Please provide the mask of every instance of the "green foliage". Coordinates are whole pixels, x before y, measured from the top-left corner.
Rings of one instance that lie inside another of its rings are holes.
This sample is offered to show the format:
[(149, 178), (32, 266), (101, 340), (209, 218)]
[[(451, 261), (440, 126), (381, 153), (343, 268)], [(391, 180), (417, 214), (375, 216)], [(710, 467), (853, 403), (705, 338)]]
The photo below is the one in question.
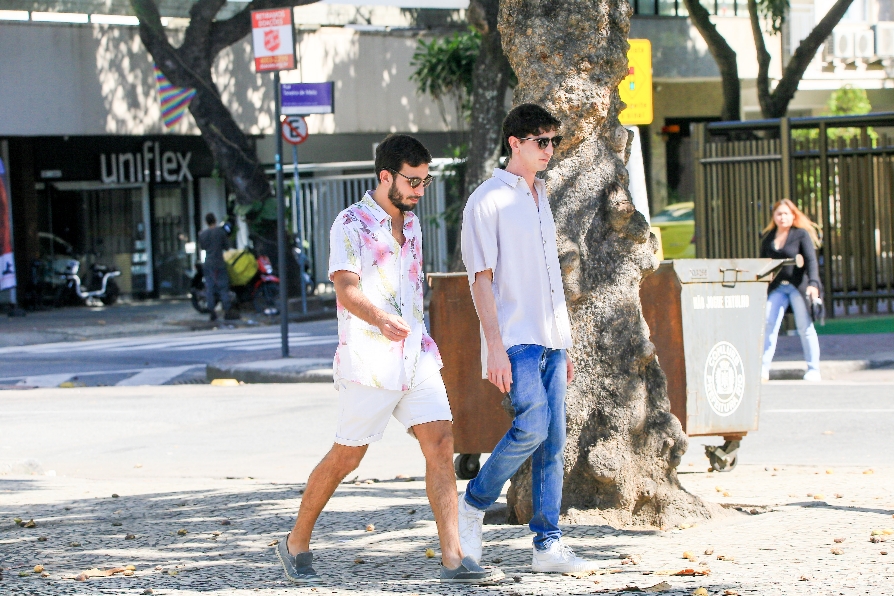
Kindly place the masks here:
[(757, 0), (758, 15), (767, 20), (768, 24), (767, 32), (772, 35), (780, 33), (786, 17), (790, 4), (789, 0)]
[[(850, 85), (846, 85), (831, 94), (823, 115), (831, 116), (863, 115), (871, 112), (872, 106), (864, 89), (855, 88)], [(830, 141), (834, 142), (840, 139), (849, 144), (853, 139), (859, 139), (862, 129), (855, 127), (844, 127), (842, 128), (827, 128), (827, 137)], [(792, 131), (792, 138), (797, 141), (808, 143), (817, 139), (819, 134), (818, 127), (809, 129), (797, 129)], [(877, 140), (878, 134), (869, 126), (866, 131), (872, 145)]]
[(452, 100), (460, 122), (466, 122), (470, 119), (474, 66), (480, 49), (481, 37), (473, 28), (467, 31), (459, 32), (450, 37), (436, 38), (430, 42), (420, 39), (411, 61), (414, 71), (410, 78), (416, 85), (419, 93), (429, 95), (438, 102), (445, 120), (446, 114), (443, 105), (444, 98)]

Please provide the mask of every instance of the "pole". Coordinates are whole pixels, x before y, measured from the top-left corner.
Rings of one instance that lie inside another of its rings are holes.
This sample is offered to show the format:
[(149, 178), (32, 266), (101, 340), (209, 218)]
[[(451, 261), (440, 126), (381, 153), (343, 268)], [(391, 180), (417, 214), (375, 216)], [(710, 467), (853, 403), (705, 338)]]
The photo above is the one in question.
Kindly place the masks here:
[(282, 160), (283, 142), (281, 127), (281, 113), (280, 80), (279, 70), (274, 73), (275, 117), (276, 153), (275, 161), (276, 183), (277, 221), (278, 268), (280, 283), (281, 349), (282, 358), (289, 358), (288, 321), (288, 291), (285, 234), (285, 221)]
[(296, 230), (297, 240), (299, 247), (299, 270), (300, 290), (302, 310), (303, 315), (307, 313), (306, 288), (304, 281), (304, 275), (306, 258), (303, 240), (302, 217), (302, 205), (300, 193), (297, 145), (292, 145), (293, 161), (293, 172), (295, 195), (293, 209), (297, 219)]

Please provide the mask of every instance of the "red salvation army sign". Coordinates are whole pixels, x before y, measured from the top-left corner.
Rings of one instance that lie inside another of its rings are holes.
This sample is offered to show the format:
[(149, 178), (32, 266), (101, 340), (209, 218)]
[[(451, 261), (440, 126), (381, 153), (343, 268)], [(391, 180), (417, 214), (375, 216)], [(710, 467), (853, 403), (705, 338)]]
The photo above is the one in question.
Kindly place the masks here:
[(252, 11), (252, 38), (256, 72), (269, 72), (283, 70), (291, 70), (296, 67), (292, 12), (290, 8)]

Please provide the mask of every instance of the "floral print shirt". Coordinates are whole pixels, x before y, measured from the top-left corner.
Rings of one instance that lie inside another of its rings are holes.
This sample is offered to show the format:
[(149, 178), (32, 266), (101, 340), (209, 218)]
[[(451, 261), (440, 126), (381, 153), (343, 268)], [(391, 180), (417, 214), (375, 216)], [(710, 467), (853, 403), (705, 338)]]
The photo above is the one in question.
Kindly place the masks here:
[(386, 338), (378, 328), (351, 314), (341, 303), (337, 302), (339, 343), (334, 360), (334, 376), (336, 384), (341, 380), (384, 389), (407, 391), (437, 372), (443, 365), (437, 346), (425, 329), (423, 314), (423, 285), (424, 281), (421, 226), (417, 216), (411, 212), (405, 213), (403, 231), (406, 240), (401, 247), (392, 235), (392, 219), (367, 192), (361, 201), (350, 206), (337, 216), (330, 233), (329, 277), (341, 270), (353, 272), (360, 277), (360, 290), (372, 304), (390, 314), (400, 315), (412, 331), (405, 340), (393, 342)]

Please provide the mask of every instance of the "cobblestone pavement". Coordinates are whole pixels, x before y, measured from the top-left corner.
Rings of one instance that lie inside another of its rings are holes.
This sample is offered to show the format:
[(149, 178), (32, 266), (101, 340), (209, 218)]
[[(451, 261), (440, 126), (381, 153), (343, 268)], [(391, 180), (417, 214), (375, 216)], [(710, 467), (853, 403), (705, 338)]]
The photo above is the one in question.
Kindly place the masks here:
[[(198, 595), (203, 594), (493, 594), (520, 595), (611, 594), (665, 584), (664, 594), (684, 595), (704, 586), (710, 594), (808, 594), (813, 595), (894, 594), (894, 535), (880, 535), (888, 542), (870, 542), (871, 531), (894, 528), (894, 468), (849, 468), (740, 466), (730, 474), (707, 473), (697, 463), (681, 468), (681, 480), (690, 491), (729, 507), (729, 516), (683, 529), (617, 530), (607, 526), (565, 526), (567, 541), (579, 554), (599, 560), (609, 573), (580, 578), (531, 573), (531, 535), (525, 526), (488, 525), (485, 529), (485, 563), (498, 564), (508, 577), (498, 586), (454, 588), (437, 583), (438, 558), (426, 558), (426, 548), (438, 549), (434, 525), (421, 479), (366, 480), (342, 485), (323, 514), (315, 532), (316, 565), (328, 582), (319, 588), (295, 588), (286, 583), (274, 554), (274, 545), (290, 527), (299, 503), (302, 485), (269, 483), (251, 479), (143, 479), (93, 480), (59, 477), (0, 477), (0, 593), (45, 595), (142, 594)], [(75, 576), (91, 568), (106, 570), (133, 564), (136, 573), (76, 581)], [(687, 578), (668, 574), (685, 569), (710, 570), (710, 575)], [(36, 522), (33, 529), (14, 524), (15, 517)], [(37, 564), (43, 565), (47, 578), (32, 571)], [(686, 550), (693, 554), (692, 561), (682, 558)]]

